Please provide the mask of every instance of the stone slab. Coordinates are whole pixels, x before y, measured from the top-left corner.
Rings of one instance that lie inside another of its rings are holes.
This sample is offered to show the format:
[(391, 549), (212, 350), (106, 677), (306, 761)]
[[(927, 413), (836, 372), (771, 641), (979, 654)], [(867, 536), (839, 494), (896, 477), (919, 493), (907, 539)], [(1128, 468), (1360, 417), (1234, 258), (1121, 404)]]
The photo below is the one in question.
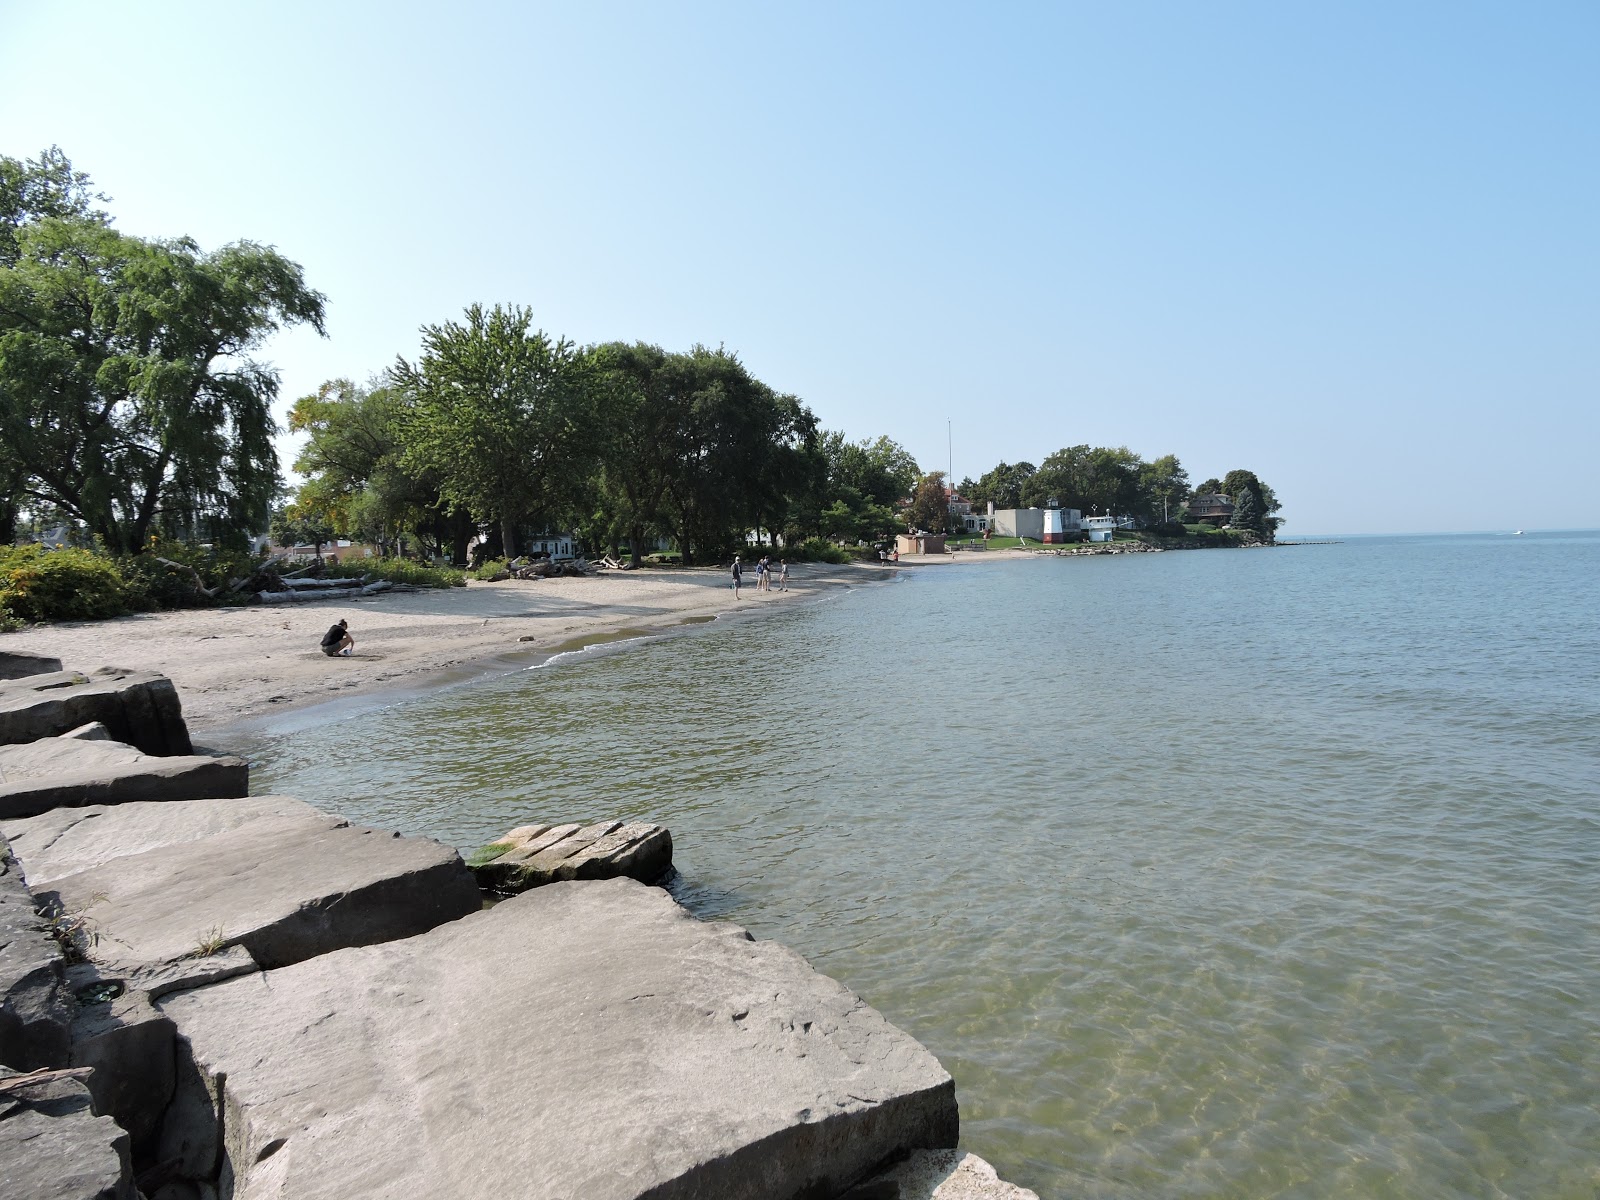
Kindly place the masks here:
[(0, 652), (0, 679), (16, 679), (34, 675), (58, 672), (62, 670), (62, 662), (57, 658), (14, 651)]
[[(112, 970), (138, 970), (241, 945), (263, 967), (282, 966), (337, 949), (414, 935), (481, 908), (481, 893), (455, 850), (433, 841), (354, 826), (342, 819), (313, 811), (263, 817), (204, 837), (158, 845), (140, 853), (124, 855), (35, 887), (36, 899), (62, 910), (83, 912), (89, 923), (85, 957)], [(163, 810), (194, 801), (150, 806)]]
[(65, 981), (62, 950), (49, 931), (49, 923), (37, 914), (34, 899), (24, 885), (21, 869), (6, 840), (0, 837), (0, 1064), (20, 1071), (68, 1066), (71, 1022), (76, 1009)]
[(76, 1080), (66, 1079), (31, 1086), (17, 1093), (0, 1097), (0, 1196), (17, 1200), (138, 1200), (132, 1177), (128, 1135), (108, 1117), (93, 1114), (89, 1091)]
[(64, 734), (89, 722), (102, 722), (117, 741), (128, 743), (151, 755), (187, 755), (193, 751), (176, 689), (164, 675), (102, 667), (91, 674), (67, 671), (0, 681), (0, 744), (23, 743)]
[(976, 1155), (949, 1148), (915, 1150), (904, 1160), (848, 1192), (840, 1200), (1039, 1200), (1038, 1193), (1000, 1179), (991, 1164)]
[(54, 880), (95, 868), (113, 859), (198, 840), (269, 817), (299, 817), (316, 823), (334, 819), (293, 797), (269, 795), (252, 797), (195, 799), (178, 802), (138, 802), (59, 809), (39, 815), (0, 822), (0, 831), (9, 841), (30, 886), (37, 888)]
[(652, 884), (671, 871), (673, 846), (670, 831), (655, 824), (611, 821), (584, 826), (571, 824), (557, 826), (531, 825), (516, 828), (473, 855), (470, 864), (482, 888), (507, 895), (558, 881), (627, 877)]
[(536, 1196), (546, 1200), (715, 1200), (832, 1197), (910, 1148), (955, 1145), (958, 1122), (952, 1079), (927, 1050), (840, 984), (816, 972), (795, 952), (728, 924), (699, 922), (659, 890), (620, 880), (553, 883), (416, 938), (334, 953), (290, 967), (181, 993), (160, 1002), (179, 1031), (179, 1089), (160, 1152), (203, 1174), (215, 1164), (235, 1199), (343, 1200), (358, 1196)]
[(151, 756), (132, 746), (112, 740), (86, 739), (68, 734), (22, 744), (0, 745), (0, 821), (33, 816), (53, 809), (143, 801), (172, 801), (214, 797), (242, 797), (248, 793), (248, 763), (239, 757), (187, 755)]

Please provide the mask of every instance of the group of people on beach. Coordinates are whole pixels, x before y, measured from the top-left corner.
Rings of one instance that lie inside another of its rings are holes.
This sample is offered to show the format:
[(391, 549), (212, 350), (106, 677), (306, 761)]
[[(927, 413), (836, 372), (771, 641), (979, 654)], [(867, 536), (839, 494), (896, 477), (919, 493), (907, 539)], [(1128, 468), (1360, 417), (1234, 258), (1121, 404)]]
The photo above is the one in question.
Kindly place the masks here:
[[(774, 572), (768, 556), (764, 555), (756, 563), (756, 591), (770, 591)], [(737, 600), (741, 593), (743, 569), (741, 559), (737, 554), (733, 560), (731, 571), (732, 579), (731, 586)], [(786, 559), (780, 559), (777, 574), (778, 590), (787, 592), (788, 568)]]

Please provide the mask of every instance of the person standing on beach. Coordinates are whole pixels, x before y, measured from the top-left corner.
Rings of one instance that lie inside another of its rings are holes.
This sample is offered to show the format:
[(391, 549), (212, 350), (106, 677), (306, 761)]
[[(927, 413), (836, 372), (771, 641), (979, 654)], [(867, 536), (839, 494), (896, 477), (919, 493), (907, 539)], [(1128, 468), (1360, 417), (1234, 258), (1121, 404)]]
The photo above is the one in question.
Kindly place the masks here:
[(338, 623), (332, 626), (323, 636), (320, 647), (323, 653), (329, 657), (340, 656), (348, 657), (353, 653), (354, 639), (348, 632), (347, 620), (341, 619)]
[(778, 578), (779, 586), (779, 590), (787, 592), (788, 568), (786, 559), (780, 559), (780, 566)]
[(740, 558), (736, 555), (733, 561), (731, 570), (732, 576), (732, 588), (735, 594), (737, 600), (740, 596), (740, 591), (742, 579), (742, 572)]
[(757, 562), (757, 582), (756, 586), (758, 591), (768, 591), (770, 585), (768, 558), (764, 554)]

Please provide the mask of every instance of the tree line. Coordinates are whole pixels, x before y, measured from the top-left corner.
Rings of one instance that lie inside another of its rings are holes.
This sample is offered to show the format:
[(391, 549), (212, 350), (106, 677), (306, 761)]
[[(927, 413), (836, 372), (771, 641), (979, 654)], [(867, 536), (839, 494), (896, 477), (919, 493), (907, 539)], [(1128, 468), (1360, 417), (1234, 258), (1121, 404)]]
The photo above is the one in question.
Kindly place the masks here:
[(1106, 514), (1130, 517), (1150, 525), (1194, 524), (1202, 519), (1193, 510), (1200, 497), (1223, 495), (1235, 506), (1228, 525), (1271, 536), (1282, 523), (1281, 503), (1274, 492), (1251, 471), (1237, 468), (1220, 479), (1212, 477), (1191, 488), (1188, 473), (1174, 453), (1146, 461), (1126, 447), (1107, 448), (1078, 445), (1057, 450), (1036, 466), (1030, 462), (1000, 463), (977, 480), (963, 479), (957, 492), (979, 508), (992, 501), (996, 508), (1057, 507), (1077, 509), (1086, 514)]
[[(588, 545), (639, 558), (665, 542), (688, 563), (718, 560), (745, 543), (750, 532), (797, 544), (877, 540), (907, 527), (942, 528), (948, 519), (946, 482), (888, 437), (855, 441), (825, 428), (801, 400), (756, 378), (732, 351), (700, 345), (678, 352), (635, 341), (582, 346), (540, 330), (526, 307), (472, 305), (458, 318), (424, 326), (415, 358), (399, 357), (364, 383), (335, 379), (292, 404), (288, 428), (306, 437), (294, 468), (304, 481), (289, 492), (272, 442), (279, 375), (254, 355), (272, 332), (300, 324), (323, 333), (325, 300), (277, 250), (244, 240), (207, 253), (189, 239), (143, 239), (116, 230), (89, 178), (54, 147), (33, 160), (0, 159), (0, 540), (15, 541), (19, 524), (80, 530), (112, 554), (140, 555), (156, 538), (242, 549), (267, 529), (295, 543), (346, 538), (463, 562), (474, 538), (496, 556), (514, 557), (537, 536), (575, 530)], [(1171, 454), (1147, 464), (1127, 450), (1075, 446), (1032, 464), (1003, 464), (959, 489), (975, 502), (1007, 507), (1044, 503), (1171, 519), (1188, 498), (1187, 476)], [(1249, 491), (1265, 528), (1278, 506), (1269, 488), (1235, 471), (1216, 488)]]

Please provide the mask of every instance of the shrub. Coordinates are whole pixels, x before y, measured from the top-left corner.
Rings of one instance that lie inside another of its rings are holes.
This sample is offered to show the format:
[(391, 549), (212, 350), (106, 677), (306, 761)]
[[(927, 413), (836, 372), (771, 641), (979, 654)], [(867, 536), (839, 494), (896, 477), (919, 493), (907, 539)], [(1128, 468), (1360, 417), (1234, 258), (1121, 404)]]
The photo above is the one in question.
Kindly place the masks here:
[(431, 566), (400, 558), (355, 558), (335, 564), (327, 564), (326, 576), (341, 578), (355, 578), (364, 575), (394, 583), (431, 588), (445, 588), (466, 586), (466, 572), (455, 568)]
[(852, 561), (852, 555), (833, 543), (821, 538), (813, 538), (786, 548), (782, 555), (792, 561), (811, 561), (835, 564), (843, 564)]
[(100, 619), (127, 612), (127, 598), (123, 580), (113, 561), (83, 549), (46, 550), (38, 545), (0, 547), (0, 609), (14, 618), (27, 621)]
[(466, 573), (468, 578), (479, 581), (488, 581), (493, 579), (498, 575), (508, 570), (508, 559), (486, 559), (477, 567)]

